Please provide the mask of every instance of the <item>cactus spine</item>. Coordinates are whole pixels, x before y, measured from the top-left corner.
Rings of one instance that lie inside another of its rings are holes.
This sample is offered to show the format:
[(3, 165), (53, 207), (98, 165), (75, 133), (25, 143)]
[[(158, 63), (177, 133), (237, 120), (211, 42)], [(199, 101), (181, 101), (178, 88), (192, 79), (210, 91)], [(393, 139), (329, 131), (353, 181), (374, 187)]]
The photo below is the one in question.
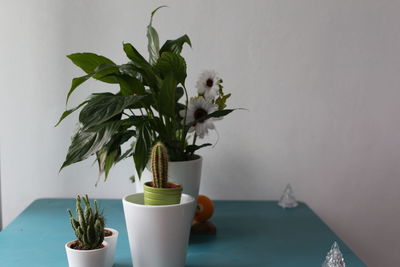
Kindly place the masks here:
[(81, 200), (80, 196), (77, 197), (76, 202), (76, 212), (77, 220), (73, 216), (71, 210), (68, 210), (70, 221), (73, 229), (78, 240), (78, 245), (74, 248), (84, 250), (89, 250), (99, 248), (102, 243), (104, 239), (104, 218), (99, 212), (96, 200), (94, 202), (94, 211), (93, 211), (88, 197), (87, 195), (81, 199), (83, 199), (85, 206), (85, 210), (82, 209), (81, 204)]
[(163, 188), (167, 187), (168, 177), (168, 156), (167, 149), (161, 142), (157, 142), (153, 147), (151, 153), (151, 159), (153, 179), (153, 187), (159, 188)]

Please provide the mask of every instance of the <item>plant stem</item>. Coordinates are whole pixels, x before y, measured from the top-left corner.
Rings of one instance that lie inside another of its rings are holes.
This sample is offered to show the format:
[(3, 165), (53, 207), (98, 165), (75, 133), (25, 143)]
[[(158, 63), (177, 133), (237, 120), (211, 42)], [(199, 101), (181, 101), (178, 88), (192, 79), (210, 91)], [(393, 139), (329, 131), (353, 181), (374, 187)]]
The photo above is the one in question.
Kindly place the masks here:
[(182, 133), (181, 141), (181, 145), (182, 151), (184, 151), (184, 147), (186, 136), (187, 133), (185, 129), (186, 127), (186, 121), (187, 117), (188, 105), (189, 100), (187, 90), (185, 86), (183, 85), (184, 90), (186, 99), (185, 115), (184, 117)]
[[(145, 108), (145, 109), (147, 116), (148, 116), (152, 119), (154, 119), (154, 115), (152, 111), (151, 112), (151, 107), (147, 108)], [(151, 134), (152, 134), (154, 140), (156, 137), (156, 133), (153, 128), (154, 127), (150, 127)], [(144, 117), (143, 113), (142, 114)]]
[(196, 145), (195, 144), (197, 138), (197, 134), (195, 133), (193, 138), (193, 142), (192, 145)]
[[(197, 134), (195, 133), (194, 132), (193, 141), (192, 145), (194, 146), (196, 142), (197, 138)], [(194, 154), (194, 149), (191, 154), (192, 157)]]

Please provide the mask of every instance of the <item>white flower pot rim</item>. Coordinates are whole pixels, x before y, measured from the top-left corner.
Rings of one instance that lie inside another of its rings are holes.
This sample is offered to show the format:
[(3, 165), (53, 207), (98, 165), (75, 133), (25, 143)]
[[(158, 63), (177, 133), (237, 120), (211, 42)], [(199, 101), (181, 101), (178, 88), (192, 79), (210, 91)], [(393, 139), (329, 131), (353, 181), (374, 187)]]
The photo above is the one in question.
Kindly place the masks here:
[(82, 250), (71, 248), (70, 246), (72, 243), (78, 241), (76, 240), (72, 240), (74, 241), (70, 241), (65, 244), (65, 248), (72, 250), (77, 253), (88, 253), (101, 250), (105, 250), (107, 248), (108, 244), (107, 240), (102, 242), (103, 247), (101, 248), (94, 249), (90, 250)]
[(182, 194), (182, 196), (184, 196), (188, 198), (188, 201), (187, 201), (183, 203), (168, 205), (147, 205), (135, 203), (131, 202), (127, 200), (128, 197), (134, 195), (144, 195), (144, 193), (142, 192), (140, 193), (130, 194), (126, 196), (123, 198), (123, 202), (129, 205), (143, 208), (150, 209), (164, 209), (169, 207), (186, 206), (191, 205), (192, 202), (195, 201), (194, 197), (193, 197), (190, 195), (186, 194)]
[[(203, 157), (200, 155), (195, 154), (193, 155), (197, 157), (194, 159), (182, 161), (169, 161), (169, 164), (179, 165), (180, 164), (195, 163), (203, 160)], [(146, 165), (146, 169), (150, 171), (151, 171), (151, 160), (149, 159)]]
[[(126, 225), (130, 247), (132, 263), (136, 267), (184, 267), (184, 263), (186, 258), (190, 229), (193, 217), (193, 212), (195, 205), (194, 198), (186, 194), (182, 194), (181, 204), (158, 206), (149, 206), (143, 205), (143, 193), (135, 193), (127, 196), (122, 199)], [(152, 231), (147, 230), (152, 229)]]
[(177, 163), (192, 162), (199, 161), (203, 159), (203, 157), (201, 155), (195, 154), (194, 155), (196, 158), (188, 160), (180, 161), (169, 161), (169, 163)]

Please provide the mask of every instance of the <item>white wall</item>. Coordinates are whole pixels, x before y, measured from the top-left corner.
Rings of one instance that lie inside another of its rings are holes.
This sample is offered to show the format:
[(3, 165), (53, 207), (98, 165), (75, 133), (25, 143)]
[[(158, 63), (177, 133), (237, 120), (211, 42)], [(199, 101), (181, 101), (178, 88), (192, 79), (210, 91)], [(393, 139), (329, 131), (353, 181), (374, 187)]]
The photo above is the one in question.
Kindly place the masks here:
[[(230, 106), (250, 109), (236, 112), (217, 124), (220, 140), (215, 148), (202, 150), (205, 161), (201, 191), (215, 199), (277, 199), (287, 182), (291, 182), (299, 199), (304, 201), (370, 266), (400, 266), (397, 254), (399, 250), (400, 200), (400, 117), (399, 92), (400, 76), (400, 2), (364, 0), (354, 1), (287, 0), (265, 1), (167, 1), (172, 8), (161, 10), (154, 22), (162, 40), (186, 33), (192, 38), (193, 50), (184, 51), (188, 62), (189, 85), (194, 85), (198, 74), (202, 69), (215, 68), (223, 76), (226, 87), (233, 95)], [(65, 97), (71, 78), (81, 73), (64, 57), (68, 53), (90, 51), (106, 55), (121, 63), (126, 61), (121, 48), (123, 41), (133, 42), (142, 52), (146, 53), (145, 27), (151, 10), (166, 1), (108, 1), (2, 0), (0, 11), (0, 89), (3, 218), (6, 226), (34, 199), (42, 197), (72, 197), (79, 193), (87, 193), (94, 197), (119, 198), (135, 189), (128, 179), (134, 169), (130, 159), (113, 170), (109, 181), (94, 187), (97, 176), (96, 166), (91, 167), (91, 161), (77, 164), (58, 173), (58, 169), (64, 158), (77, 116), (69, 118), (60, 127), (52, 128), (64, 107)], [(78, 89), (70, 104), (77, 104), (92, 91), (102, 90), (103, 85), (93, 82), (87, 86)], [(218, 135), (212, 134), (209, 139), (214, 142)]]

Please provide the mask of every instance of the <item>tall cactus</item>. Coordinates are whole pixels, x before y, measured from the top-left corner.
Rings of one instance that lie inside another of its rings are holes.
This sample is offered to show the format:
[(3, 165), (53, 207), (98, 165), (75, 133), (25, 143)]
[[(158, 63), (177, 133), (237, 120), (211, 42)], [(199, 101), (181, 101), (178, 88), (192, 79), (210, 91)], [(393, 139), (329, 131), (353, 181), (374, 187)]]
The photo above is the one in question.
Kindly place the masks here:
[(94, 211), (93, 211), (88, 197), (87, 195), (81, 199), (83, 199), (85, 206), (85, 210), (82, 209), (81, 204), (81, 200), (80, 196), (77, 197), (76, 202), (76, 213), (77, 219), (74, 219), (71, 210), (68, 209), (69, 216), (72, 227), (79, 242), (75, 248), (83, 250), (89, 250), (99, 248), (102, 243), (104, 239), (104, 218), (99, 212), (96, 200), (94, 202)]
[(163, 188), (167, 187), (168, 177), (168, 156), (167, 149), (161, 142), (157, 142), (153, 147), (151, 153), (151, 159), (153, 179), (153, 187), (159, 188)]

